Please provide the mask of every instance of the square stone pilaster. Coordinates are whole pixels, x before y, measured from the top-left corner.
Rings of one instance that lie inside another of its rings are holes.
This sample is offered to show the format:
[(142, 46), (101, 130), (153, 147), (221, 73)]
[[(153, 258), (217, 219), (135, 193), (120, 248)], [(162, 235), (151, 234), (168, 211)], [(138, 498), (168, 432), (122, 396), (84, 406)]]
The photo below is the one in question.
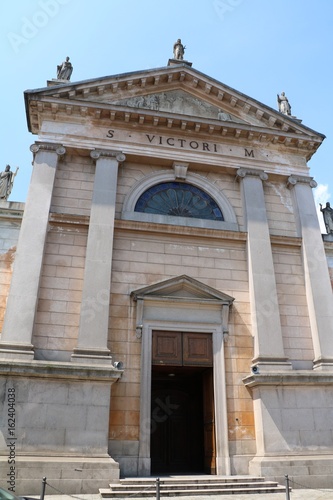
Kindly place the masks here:
[(252, 327), (254, 339), (254, 348), (253, 371), (259, 370), (263, 372), (291, 370), (291, 363), (287, 361), (284, 351), (276, 285), (274, 268), (263, 188), (263, 181), (268, 180), (268, 175), (260, 169), (248, 169), (242, 168), (237, 171), (237, 177), (241, 183), (247, 232), (247, 249), (251, 306)]
[(333, 344), (332, 340), (333, 330), (333, 297), (325, 251), (314, 201), (312, 189), (318, 185), (311, 177), (291, 175), (288, 179), (287, 186), (293, 191), (295, 208), (298, 215), (299, 232), (302, 239), (302, 255), (304, 267), (306, 294), (315, 356), (314, 363), (315, 370), (333, 371)]
[(78, 340), (77, 347), (73, 350), (72, 361), (80, 363), (104, 363), (111, 364), (112, 360), (107, 344), (108, 340), (109, 314), (111, 283), (111, 277), (113, 242), (116, 195), (117, 187), (118, 165), (125, 160), (125, 155), (119, 152), (93, 150), (90, 155), (96, 162), (96, 167), (88, 236), (81, 310)]
[(34, 143), (30, 149), (34, 155), (32, 176), (18, 241), (7, 305), (0, 345), (0, 358), (33, 359), (34, 355), (32, 341), (32, 336), (38, 297), (38, 293), (44, 253), (52, 194), (57, 166), (60, 157), (66, 153), (65, 148), (57, 144), (43, 143)]

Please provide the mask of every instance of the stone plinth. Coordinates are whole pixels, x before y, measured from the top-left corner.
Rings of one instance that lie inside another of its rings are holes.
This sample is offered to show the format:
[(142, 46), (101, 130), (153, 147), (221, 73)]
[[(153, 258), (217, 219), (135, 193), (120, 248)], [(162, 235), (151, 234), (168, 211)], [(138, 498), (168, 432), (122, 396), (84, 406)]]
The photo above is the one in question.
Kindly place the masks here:
[[(8, 473), (12, 474), (15, 485), (15, 494), (22, 494), (28, 491), (32, 494), (40, 494), (41, 480), (44, 475), (53, 486), (67, 493), (96, 492), (101, 485), (107, 486), (111, 478), (115, 479), (119, 478), (119, 466), (108, 454), (108, 426), (110, 406), (110, 387), (119, 377), (121, 373), (112, 367), (89, 366), (67, 363), (51, 363), (35, 361), (30, 362), (17, 360), (15, 364), (10, 361), (0, 361), (0, 396), (3, 403), (0, 410), (0, 483), (8, 488)], [(10, 465), (7, 460), (15, 460)]]

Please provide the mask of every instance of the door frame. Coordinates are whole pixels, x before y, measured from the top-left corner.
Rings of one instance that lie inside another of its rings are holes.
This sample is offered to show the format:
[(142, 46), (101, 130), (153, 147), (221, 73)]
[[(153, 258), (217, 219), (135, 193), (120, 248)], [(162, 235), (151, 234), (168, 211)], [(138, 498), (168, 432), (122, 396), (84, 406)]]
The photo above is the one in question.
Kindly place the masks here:
[(141, 386), (140, 409), (140, 427), (138, 473), (139, 476), (147, 477), (151, 475), (150, 442), (151, 436), (150, 432), (151, 422), (151, 388), (152, 366), (152, 330), (169, 330), (186, 332), (205, 333), (212, 333), (213, 363), (213, 376), (215, 419), (216, 453), (216, 471), (217, 475), (231, 475), (228, 436), (226, 392), (223, 327), (222, 322), (218, 324), (208, 323), (195, 323), (172, 321), (143, 320), (141, 327), (142, 331), (141, 360)]

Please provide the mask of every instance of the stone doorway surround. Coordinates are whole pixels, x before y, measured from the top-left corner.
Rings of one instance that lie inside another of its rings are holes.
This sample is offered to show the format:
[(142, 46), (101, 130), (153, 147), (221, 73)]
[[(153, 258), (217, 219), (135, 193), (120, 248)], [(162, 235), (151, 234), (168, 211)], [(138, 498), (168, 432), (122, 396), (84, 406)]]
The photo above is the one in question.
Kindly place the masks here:
[(138, 465), (138, 475), (145, 477), (151, 475), (150, 442), (151, 408), (152, 345), (152, 330), (164, 330), (203, 333), (211, 333), (213, 346), (213, 375), (215, 414), (216, 444), (216, 471), (218, 475), (230, 475), (230, 462), (228, 442), (224, 350), (224, 336), (228, 334), (229, 316), (229, 311), (234, 299), (229, 296), (198, 281), (185, 275), (183, 275), (132, 292), (131, 296), (137, 304), (136, 319), (136, 335), (142, 339), (141, 360), (140, 434)]

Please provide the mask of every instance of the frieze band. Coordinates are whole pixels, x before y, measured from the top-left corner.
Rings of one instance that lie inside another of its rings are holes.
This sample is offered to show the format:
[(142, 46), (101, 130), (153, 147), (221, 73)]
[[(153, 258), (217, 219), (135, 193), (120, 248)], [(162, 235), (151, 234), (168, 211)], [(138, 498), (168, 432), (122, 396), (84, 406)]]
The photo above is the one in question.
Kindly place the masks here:
[[(173, 137), (167, 137), (159, 135), (149, 134), (144, 134), (143, 136), (149, 144), (156, 145), (182, 148), (189, 149), (206, 152), (217, 153), (223, 154), (224, 152), (218, 149), (221, 149), (219, 144), (215, 143), (206, 142)], [(244, 156), (247, 157), (254, 158), (254, 153), (253, 149), (244, 148)], [(110, 128), (107, 132), (106, 137), (110, 139), (114, 139), (115, 130)]]

